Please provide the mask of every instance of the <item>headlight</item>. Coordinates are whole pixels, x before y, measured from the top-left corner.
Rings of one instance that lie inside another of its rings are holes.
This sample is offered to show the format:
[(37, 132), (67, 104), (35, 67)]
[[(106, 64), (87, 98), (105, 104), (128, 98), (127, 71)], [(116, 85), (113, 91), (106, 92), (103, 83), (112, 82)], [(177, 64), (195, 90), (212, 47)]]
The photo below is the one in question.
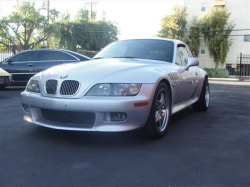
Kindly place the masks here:
[(86, 95), (89, 96), (133, 96), (137, 95), (140, 90), (141, 86), (141, 84), (126, 84), (122, 83), (116, 84), (111, 84), (105, 83), (103, 84), (98, 84), (94, 86), (90, 89)]
[(128, 84), (115, 84), (114, 87), (114, 91), (115, 95), (127, 95), (128, 89)]
[(39, 82), (38, 80), (30, 80), (27, 85), (26, 87), (26, 91), (35, 92), (40, 93)]
[(110, 84), (101, 84), (97, 86), (97, 94), (100, 95), (109, 95), (110, 91)]

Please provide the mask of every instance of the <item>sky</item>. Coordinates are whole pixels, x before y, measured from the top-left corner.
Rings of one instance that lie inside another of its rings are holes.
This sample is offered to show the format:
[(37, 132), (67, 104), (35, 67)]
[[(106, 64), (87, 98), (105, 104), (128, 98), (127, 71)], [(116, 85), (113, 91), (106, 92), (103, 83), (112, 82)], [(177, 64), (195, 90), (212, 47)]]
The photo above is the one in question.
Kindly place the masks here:
[[(143, 1), (131, 1), (133, 0), (125, 1), (106, 1), (92, 1), (97, 3), (93, 8), (97, 13), (97, 20), (101, 18), (104, 11), (106, 15), (106, 20), (114, 22), (118, 27), (120, 31), (119, 39), (137, 38), (146, 37), (154, 37), (160, 29), (161, 23), (161, 18), (166, 15), (171, 13), (172, 8), (176, 4), (183, 5), (183, 0), (177, 0), (173, 1), (169, 0)], [(71, 15), (71, 19), (75, 16), (78, 10), (85, 7), (89, 9), (90, 8), (86, 3), (91, 1), (78, 0), (50, 0), (50, 8), (53, 9), (54, 8), (61, 13), (65, 13), (67, 10)], [(16, 4), (16, 0), (0, 0), (0, 17), (8, 15), (13, 11)], [(36, 7), (41, 7), (43, 3), (43, 0), (36, 0)]]

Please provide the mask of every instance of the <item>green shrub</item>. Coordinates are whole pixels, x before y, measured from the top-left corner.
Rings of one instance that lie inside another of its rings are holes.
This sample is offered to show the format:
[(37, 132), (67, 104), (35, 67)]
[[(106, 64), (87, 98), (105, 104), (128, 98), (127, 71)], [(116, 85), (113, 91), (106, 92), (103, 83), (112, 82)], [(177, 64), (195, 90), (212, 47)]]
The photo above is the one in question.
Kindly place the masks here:
[(213, 78), (225, 78), (229, 76), (229, 73), (227, 69), (219, 69), (209, 68), (205, 68), (203, 69), (207, 72), (208, 76), (208, 77)]

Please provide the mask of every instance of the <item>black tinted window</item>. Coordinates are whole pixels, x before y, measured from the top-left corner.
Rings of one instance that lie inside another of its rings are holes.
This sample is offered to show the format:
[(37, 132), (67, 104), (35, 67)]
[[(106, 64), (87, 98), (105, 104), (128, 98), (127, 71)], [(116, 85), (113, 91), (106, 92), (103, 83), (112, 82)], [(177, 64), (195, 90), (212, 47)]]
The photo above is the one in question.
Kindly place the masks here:
[(37, 53), (39, 52), (35, 51), (26, 51), (28, 52), (23, 52), (14, 56), (9, 60), (12, 60), (13, 62), (17, 62), (32, 61), (36, 61)]
[(77, 60), (72, 56), (63, 52), (57, 51), (39, 51), (38, 58), (39, 61), (57, 60)]

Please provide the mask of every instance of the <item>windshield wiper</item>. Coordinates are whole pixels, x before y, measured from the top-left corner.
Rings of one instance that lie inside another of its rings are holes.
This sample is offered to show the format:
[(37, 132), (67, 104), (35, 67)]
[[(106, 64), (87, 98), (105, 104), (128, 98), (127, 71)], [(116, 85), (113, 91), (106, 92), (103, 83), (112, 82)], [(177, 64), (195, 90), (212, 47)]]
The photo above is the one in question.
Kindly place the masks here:
[(104, 59), (106, 57), (99, 57), (95, 58), (91, 58), (95, 60), (96, 59)]
[[(135, 58), (137, 57), (124, 56), (125, 57), (122, 56), (120, 57), (107, 57), (110, 58)], [(106, 57), (99, 57), (95, 58), (92, 58), (92, 60), (99, 59), (104, 59)]]
[(126, 56), (123, 56), (119, 57), (112, 57), (115, 58), (137, 58), (135, 57)]

